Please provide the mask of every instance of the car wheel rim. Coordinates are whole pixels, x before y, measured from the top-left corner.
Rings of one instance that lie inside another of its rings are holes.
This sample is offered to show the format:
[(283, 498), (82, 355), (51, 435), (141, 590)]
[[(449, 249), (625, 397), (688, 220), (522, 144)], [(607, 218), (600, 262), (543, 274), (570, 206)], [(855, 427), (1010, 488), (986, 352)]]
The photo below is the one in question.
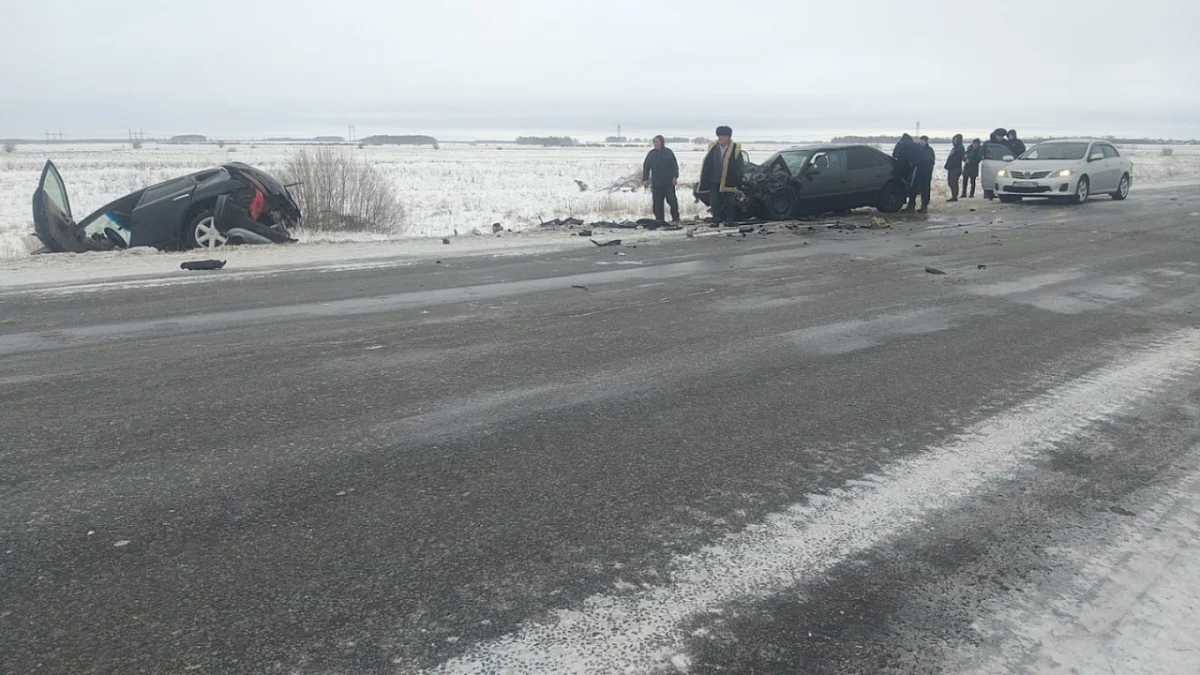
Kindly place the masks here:
[(1077, 195), (1080, 201), (1085, 201), (1089, 195), (1089, 189), (1088, 182), (1085, 180), (1080, 182), (1078, 186)]
[(1122, 197), (1126, 197), (1128, 194), (1130, 188), (1130, 184), (1128, 178), (1122, 178), (1119, 190)]
[(195, 240), (199, 247), (204, 248), (215, 248), (224, 245), (227, 241), (227, 237), (218, 230), (215, 223), (215, 218), (211, 216), (200, 220), (195, 227)]

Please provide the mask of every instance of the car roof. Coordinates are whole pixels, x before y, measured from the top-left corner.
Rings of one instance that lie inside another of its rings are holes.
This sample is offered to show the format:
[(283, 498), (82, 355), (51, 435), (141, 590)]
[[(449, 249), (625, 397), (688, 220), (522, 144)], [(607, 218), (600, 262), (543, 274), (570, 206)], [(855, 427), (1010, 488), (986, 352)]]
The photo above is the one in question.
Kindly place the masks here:
[(1066, 142), (1085, 143), (1096, 143), (1094, 142), (1112, 143), (1112, 141), (1094, 138), (1057, 138), (1055, 139), (1050, 139), (1038, 142), (1040, 143), (1037, 144)]

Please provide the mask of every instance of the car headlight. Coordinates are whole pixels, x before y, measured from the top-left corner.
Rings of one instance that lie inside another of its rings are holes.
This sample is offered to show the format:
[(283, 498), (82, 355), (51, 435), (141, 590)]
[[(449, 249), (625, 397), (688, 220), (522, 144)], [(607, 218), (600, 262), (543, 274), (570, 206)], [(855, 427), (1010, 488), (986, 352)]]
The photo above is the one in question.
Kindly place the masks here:
[(1058, 177), (1069, 177), (1074, 174), (1073, 170), (1069, 169), (1064, 169), (1059, 171), (1055, 175)]
[(998, 170), (997, 175), (999, 177), (1003, 177), (1007, 175), (1007, 171), (1005, 169), (1002, 169)]

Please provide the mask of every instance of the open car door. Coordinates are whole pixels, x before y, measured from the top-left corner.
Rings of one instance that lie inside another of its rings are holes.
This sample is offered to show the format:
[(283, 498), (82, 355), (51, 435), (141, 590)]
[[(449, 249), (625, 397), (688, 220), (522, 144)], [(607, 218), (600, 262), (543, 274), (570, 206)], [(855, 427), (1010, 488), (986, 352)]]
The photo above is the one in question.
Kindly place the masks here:
[(982, 185), (984, 199), (994, 199), (998, 171), (1016, 159), (1011, 149), (1002, 144), (989, 142), (983, 144), (983, 151), (984, 157), (980, 166), (979, 181)]
[(89, 238), (73, 219), (72, 213), (65, 185), (57, 169), (51, 161), (46, 161), (32, 204), (35, 229), (35, 233), (44, 246), (44, 251), (80, 253), (88, 251), (114, 249), (113, 243), (103, 238)]

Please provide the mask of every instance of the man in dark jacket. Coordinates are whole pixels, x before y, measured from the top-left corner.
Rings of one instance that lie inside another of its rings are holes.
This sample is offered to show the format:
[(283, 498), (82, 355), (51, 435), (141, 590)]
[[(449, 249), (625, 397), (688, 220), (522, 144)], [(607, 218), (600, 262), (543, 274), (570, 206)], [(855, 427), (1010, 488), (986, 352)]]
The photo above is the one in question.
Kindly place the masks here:
[(963, 138), (961, 134), (957, 134), (952, 138), (953, 145), (952, 149), (948, 156), (944, 167), (947, 172), (947, 179), (952, 195), (948, 202), (957, 202), (959, 194), (959, 181), (963, 172), (963, 164), (966, 152), (963, 143)]
[[(965, 163), (962, 178), (962, 192), (963, 196), (973, 198), (980, 169), (984, 156), (981, 139), (976, 138), (967, 149), (965, 155)], [(970, 188), (968, 195), (968, 183)]]
[(1018, 158), (1026, 152), (1026, 145), (1018, 138), (1016, 129), (1008, 129), (1006, 136), (1006, 140), (1001, 141), (1013, 151), (1013, 157)]
[(669, 204), (673, 223), (681, 220), (676, 192), (679, 175), (678, 162), (672, 150), (666, 147), (665, 139), (661, 134), (653, 138), (653, 148), (646, 156), (643, 167), (643, 186), (652, 189), (653, 211), (655, 220), (664, 221), (664, 201)]
[[(936, 161), (935, 152), (929, 144), (928, 136), (922, 136), (919, 140), (919, 149), (921, 156), (917, 164), (916, 177), (917, 185), (920, 190), (922, 203), (918, 213), (927, 213), (931, 194), (932, 175)], [(914, 204), (910, 203), (910, 210)]]
[(912, 212), (916, 207), (916, 198), (921, 189), (919, 168), (925, 158), (925, 154), (917, 143), (909, 134), (905, 133), (895, 147), (892, 155), (897, 161), (897, 174), (905, 183), (908, 187), (908, 211)]
[(727, 126), (720, 126), (715, 130), (718, 140), (709, 147), (702, 165), (698, 194), (708, 192), (715, 225), (732, 223), (736, 198), (744, 172), (741, 144), (732, 142), (732, 129)]

